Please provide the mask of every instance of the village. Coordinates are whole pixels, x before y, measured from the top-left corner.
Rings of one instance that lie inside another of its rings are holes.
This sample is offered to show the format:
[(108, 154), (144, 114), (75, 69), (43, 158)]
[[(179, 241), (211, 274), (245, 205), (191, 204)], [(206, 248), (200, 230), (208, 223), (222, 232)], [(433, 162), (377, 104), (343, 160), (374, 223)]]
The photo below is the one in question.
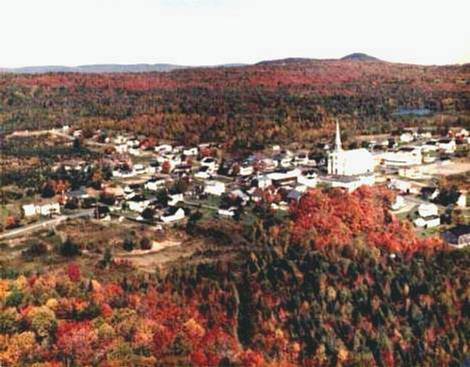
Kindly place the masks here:
[[(202, 216), (247, 222), (253, 221), (256, 204), (269, 198), (269, 206), (281, 217), (287, 215), (291, 204), (299, 200), (307, 190), (317, 187), (335, 187), (351, 192), (363, 185), (385, 185), (396, 192), (396, 201), (389, 209), (401, 219), (408, 219), (422, 236), (439, 235), (450, 245), (459, 248), (470, 244), (470, 228), (468, 224), (468, 195), (464, 188), (455, 187), (449, 188), (439, 187), (440, 178), (464, 174), (470, 170), (468, 151), (470, 140), (469, 132), (463, 128), (451, 130), (446, 137), (435, 136), (429, 131), (407, 130), (396, 136), (369, 137), (356, 144), (359, 148), (349, 149), (343, 148), (340, 123), (336, 121), (336, 130), (334, 141), (317, 146), (315, 150), (293, 145), (288, 147), (273, 145), (261, 151), (236, 157), (225, 154), (223, 144), (207, 143), (194, 146), (180, 146), (133, 134), (101, 131), (87, 132), (67, 126), (45, 132), (68, 140), (70, 144), (90, 146), (100, 153), (100, 158), (90, 161), (75, 159), (56, 163), (51, 169), (59, 179), (43, 189), (43, 194), (31, 202), (9, 203), (9, 208), (16, 205), (18, 214), (0, 233), (0, 240), (12, 238), (56, 225), (72, 218), (87, 218), (104, 223), (118, 223), (121, 227), (133, 222), (160, 231)], [(94, 171), (91, 183), (78, 186), (63, 184), (81, 173)], [(14, 136), (28, 135), (28, 132), (15, 132)]]

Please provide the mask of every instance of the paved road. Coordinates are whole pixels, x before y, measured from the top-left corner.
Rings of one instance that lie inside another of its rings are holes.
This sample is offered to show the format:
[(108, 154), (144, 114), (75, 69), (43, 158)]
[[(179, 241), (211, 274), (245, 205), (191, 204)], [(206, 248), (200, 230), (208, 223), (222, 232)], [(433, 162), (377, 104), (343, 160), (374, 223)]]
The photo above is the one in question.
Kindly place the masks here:
[(7, 232), (0, 234), (0, 240), (30, 233), (41, 229), (48, 228), (57, 225), (62, 222), (68, 219), (73, 219), (83, 217), (88, 217), (93, 215), (93, 209), (86, 209), (88, 210), (83, 210), (79, 212), (68, 215), (63, 215), (47, 220), (43, 221), (19, 228), (11, 230)]

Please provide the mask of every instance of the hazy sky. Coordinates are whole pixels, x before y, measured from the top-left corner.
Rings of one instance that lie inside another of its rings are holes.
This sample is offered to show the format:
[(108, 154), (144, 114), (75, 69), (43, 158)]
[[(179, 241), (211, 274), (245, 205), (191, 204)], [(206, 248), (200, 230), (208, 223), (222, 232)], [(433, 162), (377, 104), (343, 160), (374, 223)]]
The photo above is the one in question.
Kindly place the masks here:
[(96, 63), (172, 63), (188, 65), (203, 65), (242, 62), (250, 63), (268, 59), (291, 57), (336, 58), (354, 52), (364, 52), (389, 61), (428, 64), (440, 64), (470, 62), (470, 0), (291, 0), (287, 1), (263, 0), (0, 0), (0, 66), (7, 67), (33, 65), (74, 65)]

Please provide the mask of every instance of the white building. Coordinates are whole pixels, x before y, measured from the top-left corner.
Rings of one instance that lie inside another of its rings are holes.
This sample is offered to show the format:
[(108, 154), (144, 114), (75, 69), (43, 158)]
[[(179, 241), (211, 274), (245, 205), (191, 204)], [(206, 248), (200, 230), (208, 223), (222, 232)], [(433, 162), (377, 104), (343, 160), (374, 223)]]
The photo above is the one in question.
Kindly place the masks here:
[(160, 217), (160, 220), (164, 223), (169, 224), (167, 223), (172, 223), (178, 221), (179, 221), (185, 218), (185, 213), (183, 209), (182, 208), (178, 208), (173, 214), (165, 214)]
[(434, 216), (438, 215), (438, 208), (435, 204), (431, 203), (422, 203), (424, 204), (420, 204), (418, 208), (418, 213), (421, 217), (425, 217)]
[(339, 123), (336, 123), (336, 134), (335, 149), (328, 154), (328, 174), (333, 175), (349, 176), (369, 174), (373, 173), (374, 167), (374, 160), (370, 152), (363, 148), (346, 151), (342, 149), (341, 142)]
[(361, 186), (365, 185), (370, 186), (375, 184), (375, 175), (350, 176), (339, 176), (334, 175), (321, 177), (318, 179), (323, 183), (334, 188), (345, 188), (348, 192), (352, 192)]
[(451, 139), (442, 139), (438, 141), (438, 149), (446, 153), (454, 153), (456, 149), (456, 144), (455, 140)]
[(414, 138), (413, 134), (409, 132), (405, 132), (400, 135), (400, 142), (403, 143), (409, 143), (413, 141), (414, 139)]
[(404, 207), (406, 204), (404, 197), (400, 195), (397, 195), (394, 203), (391, 204), (390, 208), (395, 211), (400, 209)]
[(204, 189), (204, 193), (211, 194), (211, 195), (220, 196), (224, 193), (225, 193), (225, 183), (218, 181), (212, 180), (210, 181), (206, 181), (205, 184)]
[(55, 202), (53, 203), (49, 203), (41, 205), (29, 204), (21, 206), (25, 217), (32, 217), (38, 215), (45, 216), (49, 216), (55, 214), (60, 214), (60, 207), (59, 203)]
[(144, 184), (144, 188), (150, 191), (157, 191), (161, 189), (165, 188), (165, 179), (161, 179), (153, 178), (149, 180)]
[(381, 158), (384, 165), (389, 166), (396, 167), (416, 165), (420, 165), (422, 162), (422, 153), (420, 148), (416, 147), (404, 147), (396, 152), (388, 152), (383, 154)]

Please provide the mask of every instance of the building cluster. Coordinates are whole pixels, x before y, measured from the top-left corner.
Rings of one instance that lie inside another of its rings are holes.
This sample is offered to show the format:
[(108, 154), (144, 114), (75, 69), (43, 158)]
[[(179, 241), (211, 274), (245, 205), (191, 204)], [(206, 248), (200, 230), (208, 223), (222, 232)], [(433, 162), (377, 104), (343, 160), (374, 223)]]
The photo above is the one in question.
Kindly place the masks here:
[[(419, 228), (431, 228), (441, 225), (442, 208), (432, 202), (434, 197), (425, 195), (427, 188), (418, 181), (426, 177), (426, 170), (431, 166), (452, 164), (452, 157), (458, 145), (468, 143), (469, 133), (463, 129), (444, 138), (434, 139), (431, 134), (408, 131), (400, 135), (397, 143), (369, 141), (369, 148), (343, 149), (340, 127), (337, 122), (334, 147), (327, 146), (324, 155), (301, 149), (291, 150), (275, 145), (264, 151), (241, 157), (223, 157), (221, 146), (213, 143), (200, 144), (196, 146), (180, 146), (167, 143), (158, 144), (154, 139), (121, 134), (102, 139), (96, 144), (102, 144), (108, 154), (101, 161), (109, 168), (111, 180), (105, 182), (96, 190), (82, 188), (68, 191), (60, 203), (23, 205), (24, 217), (56, 215), (61, 212), (61, 207), (95, 208), (95, 219), (110, 219), (111, 215), (166, 224), (182, 221), (187, 217), (187, 207), (200, 208), (206, 206), (222, 217), (236, 217), (250, 203), (259, 203), (268, 193), (273, 200), (270, 204), (275, 210), (288, 210), (290, 204), (299, 200), (306, 191), (319, 185), (346, 189), (350, 192), (363, 185), (373, 185), (377, 182), (387, 182), (390, 188), (398, 192), (397, 200), (390, 208), (398, 212), (410, 206), (408, 198), (412, 195), (421, 199), (414, 202), (415, 214), (411, 221)], [(67, 162), (61, 165), (61, 169), (85, 172), (94, 167), (82, 162)], [(466, 204), (465, 192), (456, 204), (464, 208)], [(96, 141), (102, 134), (98, 131), (92, 139)], [(72, 136), (79, 138), (80, 132), (75, 131)]]

